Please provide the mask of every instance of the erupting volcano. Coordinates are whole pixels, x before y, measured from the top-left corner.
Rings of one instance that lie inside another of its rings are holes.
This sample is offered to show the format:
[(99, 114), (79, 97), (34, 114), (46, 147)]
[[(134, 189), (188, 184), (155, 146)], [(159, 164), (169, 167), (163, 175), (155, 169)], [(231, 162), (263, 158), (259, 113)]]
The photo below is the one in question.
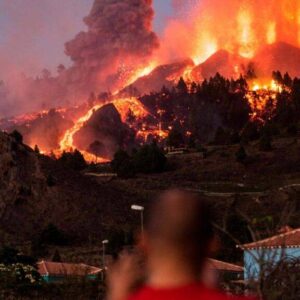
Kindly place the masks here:
[(268, 44), (272, 44), (278, 42), (284, 42), (294, 46), (300, 47), (300, 3), (296, 0), (269, 0), (265, 1), (259, 0), (235, 0), (225, 1), (219, 0), (187, 1), (173, 0), (176, 7), (186, 6), (186, 12), (183, 18), (171, 21), (166, 31), (165, 38), (162, 48), (167, 49), (166, 54), (181, 53), (183, 56), (192, 57), (196, 64), (203, 62), (218, 50), (223, 49), (247, 58), (253, 58), (259, 49)]
[[(161, 116), (168, 113), (168, 108), (158, 109), (160, 99), (156, 100), (148, 106), (144, 106), (143, 96), (162, 91), (160, 97), (165, 97), (164, 101), (168, 101), (164, 89), (169, 90), (176, 87), (181, 78), (185, 81), (190, 92), (198, 88), (217, 73), (229, 79), (238, 81), (243, 75), (248, 84), (245, 96), (251, 109), (250, 115), (252, 120), (259, 120), (271, 98), (275, 111), (277, 95), (285, 88), (272, 77), (272, 71), (288, 72), (291, 77), (300, 76), (300, 4), (298, 0), (233, 0), (173, 1), (174, 9), (178, 12), (177, 17), (169, 21), (160, 41), (152, 29), (153, 12), (151, 0), (118, 1), (104, 0), (95, 0), (92, 10), (84, 20), (87, 26), (87, 31), (79, 33), (74, 39), (66, 44), (66, 53), (74, 64), (69, 68), (61, 67), (57, 77), (40, 79), (38, 86), (33, 80), (22, 97), (31, 97), (32, 101), (39, 101), (42, 94), (49, 106), (58, 106), (51, 99), (63, 99), (62, 106), (70, 99), (76, 99), (76, 105), (55, 111), (61, 115), (60, 123), (69, 120), (55, 132), (55, 147), (44, 149), (46, 153), (52, 151), (57, 154), (79, 148), (87, 161), (106, 161), (111, 158), (111, 153), (103, 157), (90, 152), (92, 148), (103, 148), (104, 154), (123, 146), (124, 136), (116, 142), (111, 140), (110, 133), (101, 133), (83, 147), (79, 147), (75, 138), (95, 115), (108, 104), (112, 104), (116, 110), (113, 114), (119, 123), (126, 124), (127, 134), (132, 128), (136, 138), (146, 142), (149, 136), (159, 139), (165, 139), (174, 124), (163, 124)], [(37, 117), (34, 113), (20, 117), (2, 120), (2, 125), (4, 129), (25, 124), (29, 132), (33, 122)], [(101, 95), (86, 105), (80, 105), (91, 91)], [(37, 134), (30, 136), (30, 145), (40, 145)], [(41, 120), (49, 115), (46, 111), (38, 115)], [(46, 88), (50, 98), (40, 91)], [(171, 116), (176, 121), (180, 116)], [(115, 116), (117, 112), (120, 117)]]

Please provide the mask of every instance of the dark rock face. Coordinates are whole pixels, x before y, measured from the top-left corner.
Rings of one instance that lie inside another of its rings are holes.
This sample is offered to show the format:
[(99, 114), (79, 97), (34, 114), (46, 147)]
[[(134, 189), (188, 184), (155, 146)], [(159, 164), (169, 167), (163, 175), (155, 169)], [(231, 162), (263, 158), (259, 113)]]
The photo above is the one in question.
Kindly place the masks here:
[(78, 148), (90, 151), (95, 155), (111, 159), (114, 153), (121, 147), (126, 147), (133, 143), (134, 139), (134, 131), (129, 128), (126, 124), (122, 123), (121, 116), (113, 104), (108, 104), (97, 110), (81, 129), (74, 135), (74, 143)]
[(46, 178), (41, 170), (37, 155), (28, 147), (18, 142), (14, 137), (0, 131), (0, 180), (1, 184), (0, 189), (0, 222), (2, 229), (9, 223), (8, 229), (12, 232), (17, 232), (22, 230), (26, 230), (23, 215), (32, 215), (34, 208), (39, 201), (40, 195), (45, 195), (47, 189), (46, 182)]
[[(103, 235), (104, 228), (102, 224), (107, 224), (113, 220), (116, 224), (130, 224), (130, 214), (124, 214), (124, 207), (129, 207), (131, 197), (115, 188), (99, 185), (87, 176), (66, 167), (64, 163), (36, 153), (29, 147), (19, 142), (14, 136), (0, 131), (0, 242), (5, 243), (17, 244), (26, 241), (31, 241), (37, 234), (51, 223), (68, 235), (82, 240), (91, 236)], [(50, 184), (49, 180), (50, 176), (55, 180)]]

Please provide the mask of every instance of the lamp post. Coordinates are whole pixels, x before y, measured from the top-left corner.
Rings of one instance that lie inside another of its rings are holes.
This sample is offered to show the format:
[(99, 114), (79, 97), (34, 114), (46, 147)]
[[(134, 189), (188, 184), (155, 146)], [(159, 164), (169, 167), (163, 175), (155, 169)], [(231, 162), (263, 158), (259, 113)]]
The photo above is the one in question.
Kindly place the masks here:
[(132, 205), (131, 208), (133, 210), (138, 211), (140, 212), (141, 224), (141, 233), (143, 236), (144, 230), (144, 214), (143, 216), (144, 211), (144, 207), (139, 205)]
[(106, 245), (110, 242), (107, 240), (108, 239), (102, 241), (102, 257), (103, 269), (103, 273), (106, 269), (105, 258), (105, 249), (106, 251), (105, 246)]

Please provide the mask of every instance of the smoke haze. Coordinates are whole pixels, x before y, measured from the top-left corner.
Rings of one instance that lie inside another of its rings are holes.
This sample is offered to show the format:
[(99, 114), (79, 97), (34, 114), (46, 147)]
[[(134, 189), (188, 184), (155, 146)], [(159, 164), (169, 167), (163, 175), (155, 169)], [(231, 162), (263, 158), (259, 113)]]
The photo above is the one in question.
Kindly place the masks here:
[[(158, 46), (158, 40), (152, 29), (152, 22), (154, 14), (152, 7), (152, 0), (95, 0), (92, 9), (84, 21), (87, 30), (81, 32), (72, 40), (66, 43), (65, 52), (70, 59), (70, 67), (59, 66), (58, 75), (52, 75), (45, 69), (37, 79), (20, 75), (21, 69), (30, 69), (33, 73), (41, 67), (36, 63), (37, 51), (49, 56), (58, 55), (52, 52), (52, 46), (47, 43), (47, 36), (44, 37), (43, 49), (36, 47), (35, 37), (42, 36), (44, 27), (62, 19), (60, 28), (59, 32), (53, 32), (53, 35), (63, 35), (73, 27), (75, 21), (69, 22), (72, 18), (65, 9), (61, 9), (65, 18), (58, 18), (55, 14), (55, 10), (60, 13), (59, 7), (66, 8), (77, 3), (78, 9), (83, 13), (83, 6), (78, 4), (80, 2), (67, 0), (62, 4), (57, 0), (51, 2), (47, 1), (46, 8), (38, 4), (39, 0), (28, 0), (32, 2), (27, 6), (20, 0), (2, 2), (0, 8), (7, 13), (7, 17), (16, 14), (15, 19), (24, 24), (23, 31), (9, 35), (13, 38), (9, 41), (2, 38), (0, 53), (1, 74), (5, 73), (5, 84), (0, 84), (0, 95), (1, 99), (0, 106), (1, 111), (0, 116), (19, 113), (25, 110), (29, 111), (83, 101), (91, 91), (106, 91), (117, 87), (125, 81), (137, 67), (142, 66)], [(15, 50), (16, 54), (12, 62), (3, 53), (8, 53), (10, 48)], [(28, 50), (20, 51), (18, 47), (21, 39), (25, 39), (21, 44), (29, 44)], [(85, 1), (91, 4), (90, 0)]]

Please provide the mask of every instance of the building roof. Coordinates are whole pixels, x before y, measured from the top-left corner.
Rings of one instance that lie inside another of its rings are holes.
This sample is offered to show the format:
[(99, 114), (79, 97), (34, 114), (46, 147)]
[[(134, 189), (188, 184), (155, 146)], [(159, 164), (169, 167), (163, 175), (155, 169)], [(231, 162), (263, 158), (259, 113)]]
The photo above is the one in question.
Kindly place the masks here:
[(42, 261), (37, 263), (38, 268), (38, 272), (39, 272), (41, 276), (80, 276), (95, 275), (101, 272), (103, 270), (102, 269), (84, 264), (62, 263), (56, 262)]
[(291, 230), (291, 229), (283, 233), (274, 236), (269, 238), (264, 239), (259, 241), (237, 246), (238, 247), (244, 250), (247, 249), (269, 248), (295, 248), (300, 247), (300, 228), (293, 230)]
[(219, 271), (236, 272), (243, 272), (244, 270), (245, 269), (241, 266), (225, 262), (213, 259), (209, 259), (208, 262), (208, 266)]

